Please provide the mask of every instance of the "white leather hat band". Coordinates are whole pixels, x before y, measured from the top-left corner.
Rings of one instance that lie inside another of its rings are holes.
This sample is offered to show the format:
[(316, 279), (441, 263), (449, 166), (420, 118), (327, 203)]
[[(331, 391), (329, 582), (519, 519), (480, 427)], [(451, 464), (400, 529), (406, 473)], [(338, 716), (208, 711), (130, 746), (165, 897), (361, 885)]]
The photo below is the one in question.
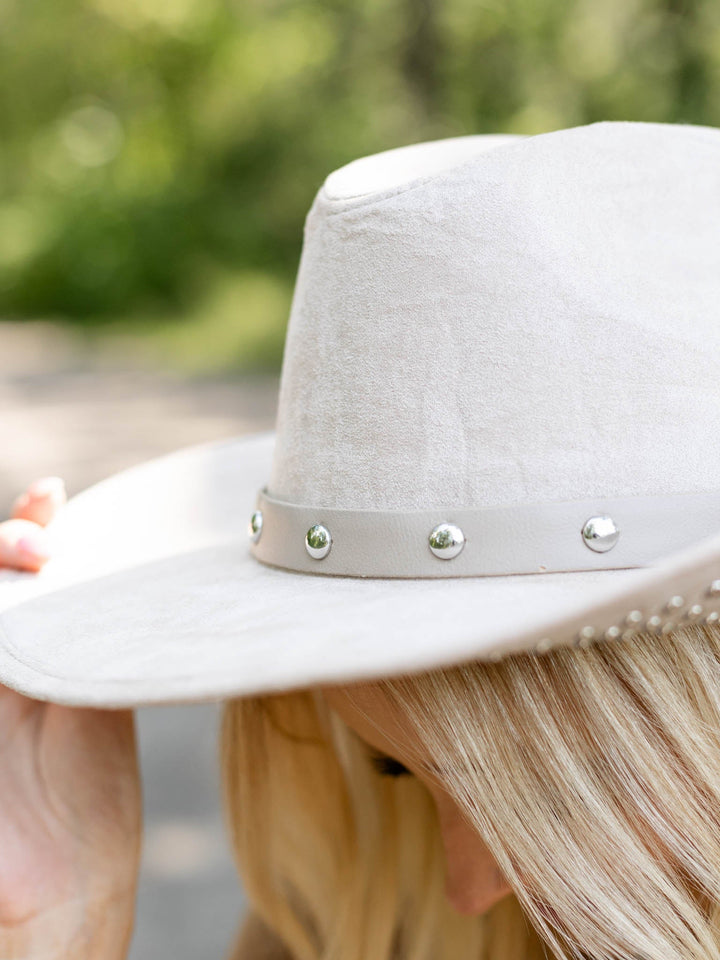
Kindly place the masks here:
[(348, 510), (296, 505), (271, 498), (264, 489), (259, 494), (249, 531), (252, 555), (263, 563), (299, 572), (358, 577), (399, 578), (443, 578), (647, 567), (662, 556), (689, 545), (720, 530), (720, 492), (504, 505), (474, 509), (440, 508), (412, 511)]

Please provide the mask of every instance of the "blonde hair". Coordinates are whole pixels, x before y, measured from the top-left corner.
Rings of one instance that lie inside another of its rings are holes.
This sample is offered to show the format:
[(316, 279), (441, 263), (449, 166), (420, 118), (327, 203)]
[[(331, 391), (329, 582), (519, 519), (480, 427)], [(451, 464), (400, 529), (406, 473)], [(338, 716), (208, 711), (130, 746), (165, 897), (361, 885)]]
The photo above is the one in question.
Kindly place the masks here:
[(720, 630), (692, 623), (666, 635), (640, 634), (633, 639), (601, 642), (586, 648), (559, 647), (540, 655), (529, 653), (380, 681), (379, 689), (420, 735), (426, 754), (443, 767), (444, 784), (481, 836), (515, 891), (481, 917), (460, 916), (445, 902), (443, 861), (434, 807), (425, 787), (413, 777), (384, 778), (375, 773), (363, 744), (314, 690), (232, 701), (226, 709), (223, 727), (225, 787), (236, 857), (252, 906), (300, 960), (538, 960), (541, 956), (601, 960), (718, 960), (720, 956)]

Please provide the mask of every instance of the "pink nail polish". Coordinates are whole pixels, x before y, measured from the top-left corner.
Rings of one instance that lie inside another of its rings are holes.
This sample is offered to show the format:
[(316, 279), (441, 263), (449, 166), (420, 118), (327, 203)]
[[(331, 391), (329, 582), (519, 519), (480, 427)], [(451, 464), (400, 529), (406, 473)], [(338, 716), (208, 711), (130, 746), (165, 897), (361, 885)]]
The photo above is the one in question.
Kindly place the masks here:
[(29, 495), (35, 498), (46, 498), (48, 497), (61, 498), (65, 496), (65, 488), (64, 481), (59, 477), (47, 477), (36, 480), (28, 488)]
[(29, 534), (20, 538), (15, 545), (19, 553), (24, 554), (37, 560), (47, 560), (50, 556), (49, 549), (42, 536), (34, 536)]

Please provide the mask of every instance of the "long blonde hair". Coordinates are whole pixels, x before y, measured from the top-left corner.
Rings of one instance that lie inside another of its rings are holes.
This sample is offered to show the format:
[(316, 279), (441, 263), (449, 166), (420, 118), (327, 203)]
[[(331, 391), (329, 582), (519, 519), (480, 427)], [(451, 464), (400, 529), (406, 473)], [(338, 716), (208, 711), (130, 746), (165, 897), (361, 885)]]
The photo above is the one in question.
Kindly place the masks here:
[(360, 740), (325, 703), (317, 689), (229, 702), (223, 722), (223, 759), (227, 804), (237, 860), (250, 903), (299, 960), (538, 960), (541, 956), (601, 960), (720, 960), (720, 630), (692, 623), (666, 635), (642, 634), (628, 640), (604, 641), (585, 648), (558, 647), (543, 654), (513, 654), (498, 662), (479, 662), (381, 681), (381, 691), (419, 733), (427, 752), (444, 770), (445, 785), (483, 839), (515, 891), (481, 917), (460, 916), (445, 902), (443, 862), (435, 811), (427, 790), (413, 777), (378, 777)]

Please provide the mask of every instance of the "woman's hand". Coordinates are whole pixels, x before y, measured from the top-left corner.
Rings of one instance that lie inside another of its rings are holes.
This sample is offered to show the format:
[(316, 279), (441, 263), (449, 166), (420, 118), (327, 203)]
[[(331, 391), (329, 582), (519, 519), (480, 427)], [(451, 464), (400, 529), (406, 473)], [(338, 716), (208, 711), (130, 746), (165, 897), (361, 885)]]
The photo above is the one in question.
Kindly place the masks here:
[[(132, 712), (73, 708), (35, 701), (0, 686), (0, 957), (53, 960), (121, 960), (126, 954), (132, 927), (140, 847), (141, 801)], [(0, 524), (0, 565), (37, 572), (50, 556), (44, 527), (65, 501), (64, 486), (56, 477), (35, 482), (15, 503), (12, 519)]]

